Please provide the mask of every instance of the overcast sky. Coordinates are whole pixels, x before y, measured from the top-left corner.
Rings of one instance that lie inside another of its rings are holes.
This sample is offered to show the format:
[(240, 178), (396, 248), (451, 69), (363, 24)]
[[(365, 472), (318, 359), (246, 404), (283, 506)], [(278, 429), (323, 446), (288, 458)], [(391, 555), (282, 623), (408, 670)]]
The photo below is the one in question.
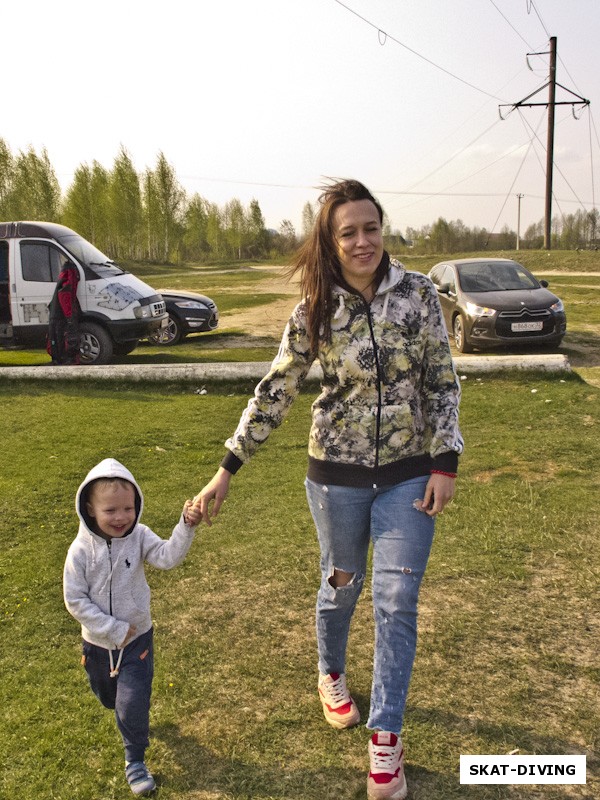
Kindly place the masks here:
[[(549, 36), (558, 37), (558, 83), (592, 103), (576, 121), (569, 106), (556, 107), (554, 214), (567, 214), (599, 204), (600, 180), (600, 0), (343, 0), (128, 0), (25, 2), (4, 23), (1, 52), (4, 100), (0, 135), (14, 151), (46, 148), (64, 191), (78, 166), (96, 160), (109, 169), (122, 144), (139, 172), (153, 165), (162, 150), (189, 195), (195, 192), (220, 205), (237, 196), (245, 204), (257, 198), (268, 227), (277, 228), (286, 217), (300, 230), (302, 206), (316, 199), (323, 176), (356, 177), (379, 197), (395, 230), (434, 222), (440, 216), (497, 231), (505, 224), (517, 229), (517, 194), (521, 194), (521, 231), (544, 216), (547, 109), (540, 107), (519, 109), (501, 122), (497, 106), (521, 101), (548, 82), (548, 55), (530, 56), (528, 69), (526, 54), (548, 51)], [(530, 99), (544, 104), (549, 96), (546, 88)], [(577, 99), (559, 87), (556, 100)]]

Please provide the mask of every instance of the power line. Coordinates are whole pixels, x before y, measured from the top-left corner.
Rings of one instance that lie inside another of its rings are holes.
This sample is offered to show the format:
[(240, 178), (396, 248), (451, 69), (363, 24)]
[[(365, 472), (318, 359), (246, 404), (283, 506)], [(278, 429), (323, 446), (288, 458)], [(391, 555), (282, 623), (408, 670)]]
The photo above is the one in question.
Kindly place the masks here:
[[(532, 0), (526, 0), (529, 14), (532, 7), (545, 33), (547, 38), (550, 39), (551, 37), (545, 24), (540, 15), (537, 8)], [(577, 90), (579, 93), (580, 91), (576, 82), (571, 75), (565, 63), (559, 54), (558, 59), (566, 73)], [(494, 0), (489, 0), (492, 2)]]
[[(571, 202), (577, 203), (583, 211), (586, 211), (586, 203), (579, 198), (573, 187), (563, 172), (557, 164), (555, 164), (555, 169), (560, 175), (567, 186), (573, 194), (574, 200), (566, 200), (557, 198), (556, 194), (552, 191), (552, 197), (559, 207), (560, 214), (564, 218), (565, 215), (560, 206), (560, 203)], [(540, 140), (536, 130), (533, 134), (538, 143), (545, 152), (546, 149), (542, 141)], [(519, 115), (524, 126), (531, 128), (531, 127), (519, 109)], [(539, 157), (538, 154), (534, 147), (534, 151), (543, 174), (544, 171), (544, 166)], [(595, 203), (592, 199), (592, 207), (595, 207)]]
[(520, 164), (513, 181), (506, 195), (504, 202), (501, 207), (490, 233), (493, 233), (504, 209), (515, 184), (524, 164), (529, 151), (533, 144), (533, 140), (530, 140), (528, 148)]
[(402, 42), (373, 23), (348, 6), (340, 0), (333, 0), (368, 25), (377, 31), (380, 43), (383, 45), (389, 39), (432, 66), (465, 85), (485, 95), (494, 99), (499, 99), (498, 97), (478, 87), (446, 69)]
[(435, 169), (416, 182), (412, 184), (410, 188), (417, 186), (440, 171), (469, 148), (473, 146), (476, 142), (484, 136), (494, 127), (498, 124), (498, 119), (496, 121), (462, 148)]
[(216, 178), (204, 176), (186, 175), (182, 175), (182, 179), (186, 180), (203, 181), (219, 183), (227, 183), (239, 185), (260, 186), (270, 188), (299, 189), (313, 189), (316, 187), (305, 185), (275, 183), (252, 181), (236, 179)]
[(528, 14), (530, 14), (532, 7), (545, 33), (547, 38), (550, 39), (551, 37), (535, 5), (534, 0), (526, 0)]
[(490, 2), (511, 28), (517, 35), (527, 46), (529, 50), (533, 49), (532, 47), (524, 38), (520, 33), (496, 4), (494, 0), (490, 0)]
[[(425, 195), (427, 199), (440, 196), (484, 196), (489, 198), (494, 197), (505, 197), (505, 193), (489, 193), (480, 195), (465, 193), (449, 193), (444, 190), (449, 189), (462, 183), (481, 173), (520, 149), (525, 145), (519, 144), (492, 162), (479, 169), (474, 172), (447, 186), (441, 191), (430, 192)], [(415, 203), (409, 203), (402, 208), (406, 208)], [(531, 142), (529, 142), (529, 147), (531, 147)]]

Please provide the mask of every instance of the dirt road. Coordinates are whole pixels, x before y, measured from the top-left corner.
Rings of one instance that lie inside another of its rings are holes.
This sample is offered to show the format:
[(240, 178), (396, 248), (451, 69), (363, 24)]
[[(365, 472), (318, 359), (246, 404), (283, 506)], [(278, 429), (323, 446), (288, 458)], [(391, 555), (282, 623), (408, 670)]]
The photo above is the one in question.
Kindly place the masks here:
[[(248, 284), (248, 291), (253, 293), (278, 294), (287, 294), (287, 298), (271, 302), (238, 312), (225, 312), (221, 315), (220, 328), (238, 328), (248, 332), (254, 337), (280, 339), (284, 329), (293, 309), (300, 299), (298, 280), (290, 281), (282, 275), (282, 267), (260, 267), (261, 272), (266, 269), (271, 270), (273, 274), (272, 278), (262, 281), (258, 284)], [(237, 286), (236, 291), (243, 290), (244, 286)], [(256, 345), (256, 341), (252, 341), (251, 346)]]

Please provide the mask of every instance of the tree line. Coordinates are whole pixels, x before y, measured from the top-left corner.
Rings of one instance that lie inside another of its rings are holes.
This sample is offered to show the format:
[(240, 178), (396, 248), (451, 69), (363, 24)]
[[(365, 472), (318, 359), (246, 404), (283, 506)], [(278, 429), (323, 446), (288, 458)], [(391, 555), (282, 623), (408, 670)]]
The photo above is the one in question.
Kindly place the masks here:
[[(407, 228), (405, 236), (406, 243), (414, 249), (424, 253), (442, 253), (475, 252), (486, 250), (515, 250), (517, 246), (517, 233), (505, 225), (499, 233), (492, 233), (483, 228), (469, 228), (460, 220), (448, 221), (440, 217), (434, 224), (426, 225), (419, 229)], [(578, 210), (574, 213), (559, 217), (553, 217), (551, 228), (551, 245), (553, 249), (582, 249), (600, 246), (600, 212), (595, 208), (590, 211)], [(544, 232), (545, 222), (542, 218), (539, 222), (531, 224), (519, 238), (519, 248), (524, 249), (542, 249), (544, 245)]]
[[(138, 173), (127, 150), (122, 146), (109, 170), (96, 161), (77, 167), (70, 186), (62, 192), (46, 150), (38, 154), (33, 148), (13, 154), (4, 140), (0, 138), (0, 220), (40, 220), (62, 223), (75, 230), (113, 259), (170, 263), (273, 258), (291, 253), (312, 228), (317, 206), (307, 201), (302, 210), (301, 230), (298, 235), (291, 221), (285, 218), (277, 231), (267, 229), (258, 201), (254, 198), (246, 207), (235, 197), (221, 207), (196, 193), (188, 195), (163, 153), (159, 152), (154, 167)], [(469, 228), (461, 220), (448, 221), (440, 217), (436, 222), (418, 229), (407, 227), (403, 236), (384, 219), (384, 240), (388, 251), (398, 255), (409, 250), (426, 253), (448, 253), (515, 249), (517, 234), (505, 226), (500, 233), (492, 234), (484, 228)], [(553, 219), (551, 245), (559, 250), (595, 245), (600, 213), (595, 209)], [(542, 221), (529, 226), (520, 240), (521, 248), (540, 249), (543, 245), (543, 225)]]
[(5, 141), (0, 138), (0, 219), (5, 221), (40, 220), (60, 223), (72, 228), (113, 259), (161, 263), (204, 262), (209, 260), (260, 259), (289, 252), (298, 244), (292, 221), (283, 220), (278, 231), (267, 230), (258, 201), (253, 199), (246, 208), (237, 198), (220, 207), (197, 194), (189, 196), (178, 181), (175, 171), (162, 152), (158, 154), (155, 165), (139, 175), (127, 150), (122, 146), (109, 170), (95, 160), (91, 165), (83, 164), (76, 169), (71, 184), (63, 194), (46, 150), (38, 154), (32, 147), (13, 156)]

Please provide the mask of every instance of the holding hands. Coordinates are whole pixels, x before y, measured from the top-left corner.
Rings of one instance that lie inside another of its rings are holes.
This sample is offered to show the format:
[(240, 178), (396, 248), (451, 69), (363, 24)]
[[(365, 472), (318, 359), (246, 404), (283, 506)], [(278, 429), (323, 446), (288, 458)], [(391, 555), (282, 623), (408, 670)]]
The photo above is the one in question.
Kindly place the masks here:
[(212, 519), (216, 517), (224, 500), (227, 495), (232, 474), (221, 466), (211, 480), (194, 498), (193, 503), (193, 511), (198, 516), (198, 520), (202, 519), (208, 526), (212, 526)]
[(186, 525), (190, 527), (194, 527), (200, 522), (202, 517), (200, 511), (194, 505), (193, 501), (187, 499), (184, 504), (183, 511), (183, 518)]

